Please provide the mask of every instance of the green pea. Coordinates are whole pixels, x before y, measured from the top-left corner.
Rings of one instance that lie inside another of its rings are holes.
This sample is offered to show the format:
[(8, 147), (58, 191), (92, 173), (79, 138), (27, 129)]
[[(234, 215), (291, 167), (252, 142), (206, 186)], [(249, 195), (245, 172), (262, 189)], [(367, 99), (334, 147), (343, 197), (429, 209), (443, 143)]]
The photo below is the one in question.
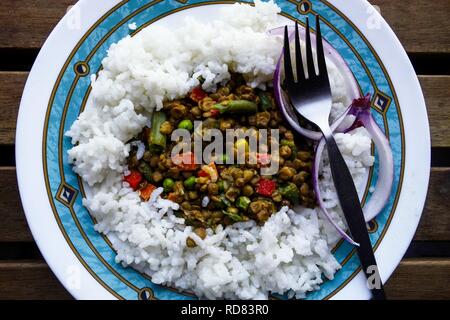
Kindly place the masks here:
[(236, 141), (235, 146), (237, 150), (240, 150), (240, 148), (244, 149), (246, 153), (247, 152), (249, 151), (249, 144), (246, 139), (240, 139)]
[(196, 178), (193, 176), (192, 176), (188, 178), (184, 181), (184, 185), (186, 188), (191, 190), (194, 189), (196, 182)]
[(181, 121), (178, 126), (179, 129), (184, 129), (190, 131), (192, 131), (194, 128), (194, 126), (191, 120), (187, 119), (182, 121)]
[(165, 192), (168, 192), (172, 190), (174, 186), (175, 183), (173, 179), (167, 178), (163, 181), (163, 187)]
[(236, 206), (240, 209), (244, 211), (247, 210), (251, 202), (251, 201), (248, 197), (244, 196), (242, 196), (238, 198), (236, 202)]
[(294, 183), (290, 183), (285, 186), (279, 189), (279, 191), (283, 197), (296, 204), (299, 203), (300, 193), (298, 188)]

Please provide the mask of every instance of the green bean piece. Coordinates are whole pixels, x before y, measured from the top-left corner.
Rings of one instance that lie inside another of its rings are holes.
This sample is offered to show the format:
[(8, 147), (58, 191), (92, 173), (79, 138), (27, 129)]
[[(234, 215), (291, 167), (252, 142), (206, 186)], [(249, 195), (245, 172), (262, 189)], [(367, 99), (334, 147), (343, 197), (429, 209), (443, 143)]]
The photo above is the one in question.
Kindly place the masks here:
[(163, 182), (163, 187), (165, 192), (170, 192), (173, 188), (175, 184), (174, 180), (170, 178), (166, 178)]
[(228, 101), (220, 103), (221, 104), (217, 104), (212, 108), (219, 110), (221, 114), (227, 113), (232, 114), (250, 114), (258, 112), (257, 108), (257, 104), (253, 102), (246, 100), (231, 100), (233, 101)]
[(152, 177), (153, 171), (149, 164), (143, 161), (142, 161), (139, 163), (138, 170), (144, 177), (147, 181), (151, 182), (153, 181)]
[(221, 197), (221, 204), (226, 207), (230, 207), (231, 206), (231, 202), (225, 197), (226, 196), (222, 194)]
[(225, 185), (223, 180), (219, 180), (217, 183), (219, 188), (219, 192), (224, 192), (225, 190)]
[(272, 108), (273, 106), (273, 101), (268, 93), (264, 92), (265, 91), (260, 91), (258, 94), (261, 104), (261, 111), (266, 111)]
[(238, 214), (233, 213), (225, 210), (222, 210), (223, 214), (227, 216), (233, 220), (233, 221), (238, 222), (243, 222), (244, 220), (244, 218)]
[(193, 190), (195, 186), (196, 182), (196, 178), (193, 176), (192, 176), (188, 178), (184, 181), (184, 186), (189, 190)]
[(218, 199), (219, 201), (214, 202), (214, 206), (216, 209), (220, 209), (224, 210), (230, 207), (231, 206), (231, 202), (228, 199), (227, 200), (223, 194), (218, 197)]
[(178, 126), (179, 129), (184, 129), (189, 131), (192, 132), (194, 128), (194, 126), (191, 120), (187, 119), (182, 121), (181, 121)]
[(251, 202), (251, 201), (248, 197), (244, 196), (242, 196), (238, 198), (236, 202), (236, 207), (244, 211), (246, 211), (248, 208)]
[(294, 183), (290, 183), (285, 186), (280, 188), (279, 187), (279, 191), (282, 196), (290, 201), (295, 204), (299, 203), (300, 195), (300, 193), (298, 188)]
[(161, 133), (160, 130), (161, 125), (165, 122), (167, 117), (165, 113), (163, 112), (154, 112), (153, 114), (152, 121), (151, 132), (149, 136), (149, 140), (148, 142), (150, 151), (154, 153), (160, 153), (165, 149), (166, 145), (166, 136)]

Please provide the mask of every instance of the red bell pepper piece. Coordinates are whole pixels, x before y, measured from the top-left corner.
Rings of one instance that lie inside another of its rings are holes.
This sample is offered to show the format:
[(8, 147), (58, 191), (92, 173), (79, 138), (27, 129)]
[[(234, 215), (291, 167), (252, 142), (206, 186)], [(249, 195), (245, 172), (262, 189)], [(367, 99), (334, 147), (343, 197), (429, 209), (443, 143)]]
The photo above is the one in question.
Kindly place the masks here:
[(196, 169), (196, 163), (195, 154), (192, 152), (187, 152), (185, 153), (179, 154), (172, 157), (172, 162), (182, 170), (185, 171), (195, 171)]
[(130, 174), (129, 175), (124, 177), (124, 181), (128, 183), (133, 190), (136, 190), (143, 178), (141, 173), (140, 172), (136, 170), (132, 170)]
[(151, 184), (147, 184), (146, 186), (139, 191), (139, 194), (143, 201), (147, 201), (150, 199), (151, 195), (156, 188), (157, 187)]
[(266, 178), (261, 178), (258, 183), (257, 188), (257, 193), (263, 196), (270, 197), (274, 192), (276, 188), (276, 183), (274, 180), (264, 179)]
[(198, 102), (202, 100), (207, 97), (207, 94), (203, 91), (201, 87), (199, 86), (200, 87), (195, 87), (192, 91), (190, 95), (190, 97), (193, 101)]
[(213, 110), (210, 110), (211, 117), (215, 118), (219, 116), (220, 114), (220, 110), (216, 109), (211, 109)]
[(257, 153), (257, 162), (262, 165), (266, 165), (270, 164), (271, 159), (271, 155), (266, 153)]
[(173, 202), (177, 202), (178, 198), (177, 194), (174, 192), (172, 192), (168, 194), (167, 199)]
[(201, 170), (198, 172), (198, 176), (201, 177), (209, 177), (209, 174), (203, 170)]

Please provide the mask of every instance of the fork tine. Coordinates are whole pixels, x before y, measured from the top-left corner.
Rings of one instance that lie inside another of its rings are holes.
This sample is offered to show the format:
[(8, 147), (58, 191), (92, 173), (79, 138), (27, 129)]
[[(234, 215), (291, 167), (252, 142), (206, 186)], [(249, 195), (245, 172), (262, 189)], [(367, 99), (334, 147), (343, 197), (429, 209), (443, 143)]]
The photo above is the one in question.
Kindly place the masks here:
[(295, 50), (296, 60), (297, 80), (299, 82), (305, 80), (305, 74), (303, 64), (301, 49), (301, 46), (299, 32), (298, 22), (296, 22), (295, 27), (296, 27), (295, 34)]
[(287, 83), (290, 84), (294, 83), (294, 79), (292, 66), (290, 50), (290, 45), (288, 32), (288, 28), (286, 25), (285, 29), (284, 42), (284, 63), (285, 75)]
[(306, 52), (307, 66), (309, 80), (316, 76), (314, 62), (312, 52), (312, 51), (310, 32), (309, 20), (307, 16), (306, 21)]
[(326, 77), (327, 75), (326, 63), (325, 58), (323, 46), (323, 42), (321, 32), (319, 15), (316, 15), (316, 48), (317, 54), (318, 68), (319, 76), (322, 77)]

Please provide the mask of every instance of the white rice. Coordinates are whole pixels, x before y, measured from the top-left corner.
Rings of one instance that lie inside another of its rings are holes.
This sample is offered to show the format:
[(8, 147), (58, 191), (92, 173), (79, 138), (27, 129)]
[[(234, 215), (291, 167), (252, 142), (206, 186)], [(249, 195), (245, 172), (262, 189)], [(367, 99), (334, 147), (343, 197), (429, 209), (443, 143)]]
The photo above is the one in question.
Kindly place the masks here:
[[(217, 85), (230, 79), (230, 71), (243, 73), (249, 85), (263, 88), (271, 79), (281, 48), (282, 39), (266, 35), (266, 31), (277, 24), (279, 8), (271, 2), (265, 3), (255, 0), (255, 7), (237, 4), (225, 8), (220, 20), (206, 22), (186, 20), (182, 32), (152, 26), (143, 30), (133, 38), (127, 37), (111, 47), (98, 77), (92, 76), (93, 105), (85, 110), (67, 133), (75, 146), (67, 153), (74, 169), (91, 188), (83, 202), (97, 221), (96, 230), (108, 236), (118, 253), (116, 259), (124, 265), (133, 267), (151, 276), (154, 283), (174, 286), (179, 289), (192, 291), (202, 298), (267, 299), (269, 293), (287, 293), (300, 299), (308, 292), (319, 288), (323, 275), (330, 280), (340, 267), (331, 252), (332, 245), (338, 240), (338, 235), (316, 209), (296, 208), (295, 212), (286, 208), (275, 214), (262, 226), (257, 226), (253, 221), (235, 224), (224, 229), (220, 226), (215, 230), (208, 229), (208, 235), (203, 241), (192, 232), (192, 228), (184, 225), (184, 220), (173, 215), (178, 205), (160, 197), (162, 189), (155, 190), (149, 202), (142, 202), (139, 197), (123, 180), (123, 174), (128, 172), (125, 162), (131, 148), (126, 142), (148, 125), (152, 110), (161, 108), (163, 101), (182, 97), (199, 84), (197, 79), (200, 75), (206, 80), (202, 88), (213, 92)], [(358, 129), (351, 133), (335, 135), (359, 189), (363, 186), (368, 169), (373, 163), (371, 152), (371, 141), (364, 129)], [(344, 227), (326, 158), (324, 156), (322, 190), (329, 210), (339, 224)], [(330, 76), (333, 87), (334, 113), (339, 114), (349, 103), (341, 74), (336, 66), (330, 66)], [(186, 248), (186, 237), (191, 237), (199, 245), (195, 248)]]

